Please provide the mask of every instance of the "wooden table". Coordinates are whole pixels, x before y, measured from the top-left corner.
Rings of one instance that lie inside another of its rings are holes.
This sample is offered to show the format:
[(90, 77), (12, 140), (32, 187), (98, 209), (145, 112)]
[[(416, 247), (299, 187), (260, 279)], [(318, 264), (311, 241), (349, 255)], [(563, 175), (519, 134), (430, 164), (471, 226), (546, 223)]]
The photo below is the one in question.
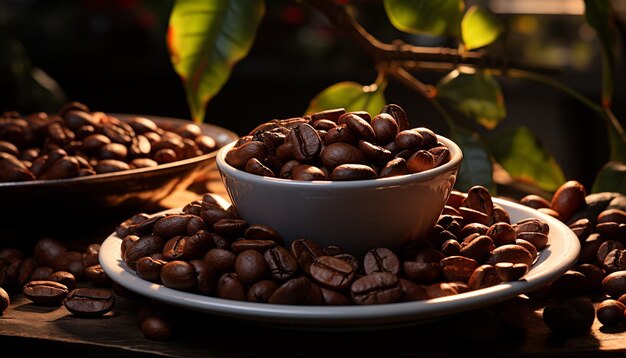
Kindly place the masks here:
[[(468, 354), (540, 356), (594, 356), (626, 353), (626, 326), (605, 328), (596, 320), (589, 334), (567, 338), (554, 335), (542, 321), (541, 314), (545, 301), (517, 298), (521, 301), (512, 306), (505, 303), (407, 327), (378, 330), (346, 331), (311, 331), (293, 330), (286, 327), (273, 327), (184, 310), (177, 310), (180, 316), (177, 338), (168, 342), (158, 342), (145, 339), (137, 325), (137, 312), (145, 301), (141, 298), (118, 294), (114, 311), (99, 319), (79, 318), (71, 314), (63, 307), (43, 307), (34, 305), (20, 294), (12, 296), (12, 305), (0, 316), (0, 357), (14, 357), (25, 354), (44, 354), (57, 353), (86, 354), (90, 357), (151, 357), (156, 356), (185, 357), (282, 356), (410, 356), (443, 356)], [(162, 208), (178, 207), (198, 198), (203, 189), (225, 195), (224, 189), (216, 178), (199, 190), (183, 192), (161, 203)], [(91, 228), (101, 233), (72, 241), (83, 245), (93, 242), (101, 242), (106, 236), (97, 236), (112, 232), (117, 223), (109, 223), (101, 228)], [(507, 307), (513, 314), (517, 329), (511, 329), (498, 313)]]

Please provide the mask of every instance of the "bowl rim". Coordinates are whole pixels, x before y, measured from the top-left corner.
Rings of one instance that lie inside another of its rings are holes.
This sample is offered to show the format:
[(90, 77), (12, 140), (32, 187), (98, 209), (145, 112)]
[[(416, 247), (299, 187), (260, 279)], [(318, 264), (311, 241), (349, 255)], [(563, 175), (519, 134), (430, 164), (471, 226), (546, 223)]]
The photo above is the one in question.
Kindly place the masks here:
[[(20, 182), (8, 182), (0, 183), (0, 189), (7, 188), (26, 188), (44, 186), (89, 183), (97, 183), (108, 180), (146, 173), (150, 174), (168, 170), (172, 168), (184, 167), (206, 161), (215, 157), (224, 145), (208, 153), (193, 157), (169, 163), (160, 164), (156, 166), (130, 169), (116, 172), (97, 174), (88, 176), (59, 179), (24, 181)], [(237, 134), (225, 128), (207, 123), (196, 123), (187, 119), (141, 114), (111, 113), (106, 114), (117, 117), (123, 120), (133, 117), (143, 117), (160, 122), (173, 121), (179, 123), (194, 123), (208, 131), (214, 131), (229, 137), (238, 138)]]
[(370, 188), (396, 186), (412, 183), (425, 182), (431, 180), (444, 173), (456, 170), (460, 167), (463, 157), (462, 149), (455, 142), (448, 138), (437, 134), (437, 139), (447, 146), (450, 151), (451, 159), (446, 163), (438, 167), (422, 172), (382, 178), (346, 181), (301, 181), (281, 178), (262, 176), (245, 172), (226, 163), (225, 158), (227, 152), (238, 142), (234, 141), (224, 146), (218, 150), (216, 161), (219, 172), (223, 175), (224, 172), (240, 180), (271, 186), (277, 186), (317, 190), (327, 190), (333, 188), (342, 188), (346, 189), (361, 188)]

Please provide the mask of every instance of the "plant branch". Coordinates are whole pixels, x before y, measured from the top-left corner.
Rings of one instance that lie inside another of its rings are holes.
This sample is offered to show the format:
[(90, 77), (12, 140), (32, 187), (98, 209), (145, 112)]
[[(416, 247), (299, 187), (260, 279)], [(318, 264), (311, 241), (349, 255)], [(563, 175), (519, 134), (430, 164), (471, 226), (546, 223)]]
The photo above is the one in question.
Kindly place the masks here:
[(393, 66), (387, 69), (388, 73), (408, 87), (413, 89), (419, 93), (429, 101), (439, 112), (445, 120), (447, 124), (451, 129), (455, 126), (452, 118), (445, 110), (436, 97), (437, 90), (434, 86), (425, 84), (417, 79), (410, 73), (400, 66)]

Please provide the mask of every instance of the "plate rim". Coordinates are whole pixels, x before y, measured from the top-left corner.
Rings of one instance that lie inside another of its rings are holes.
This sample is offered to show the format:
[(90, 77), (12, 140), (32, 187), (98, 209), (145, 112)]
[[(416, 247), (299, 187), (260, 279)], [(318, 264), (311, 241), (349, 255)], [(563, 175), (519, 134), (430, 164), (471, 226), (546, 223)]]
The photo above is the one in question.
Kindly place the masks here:
[[(378, 305), (324, 306), (282, 305), (231, 300), (171, 289), (159, 284), (143, 280), (125, 266), (119, 254), (121, 239), (114, 232), (103, 241), (99, 255), (99, 260), (106, 274), (116, 283), (131, 291), (150, 298), (177, 306), (207, 313), (262, 323), (281, 324), (287, 323), (291, 326), (306, 327), (349, 327), (390, 325), (405, 324), (409, 322), (418, 322), (491, 305), (540, 288), (557, 278), (572, 267), (577, 260), (580, 252), (580, 242), (574, 233), (563, 223), (553, 217), (517, 203), (499, 198), (493, 198), (494, 203), (504, 207), (509, 212), (509, 207), (530, 214), (547, 222), (550, 227), (550, 233), (561, 232), (563, 236), (550, 235), (549, 246), (542, 250), (537, 262), (523, 280), (504, 283), (482, 289), (445, 297), (423, 300)], [(223, 206), (230, 205), (225, 199), (216, 194), (210, 194)], [(174, 208), (156, 214), (167, 212), (180, 212), (180, 208)], [(552, 265), (539, 271), (535, 269), (547, 264)], [(562, 245), (566, 249), (562, 252), (554, 252), (553, 249), (561, 249)], [(118, 251), (116, 255), (110, 255), (113, 249)]]

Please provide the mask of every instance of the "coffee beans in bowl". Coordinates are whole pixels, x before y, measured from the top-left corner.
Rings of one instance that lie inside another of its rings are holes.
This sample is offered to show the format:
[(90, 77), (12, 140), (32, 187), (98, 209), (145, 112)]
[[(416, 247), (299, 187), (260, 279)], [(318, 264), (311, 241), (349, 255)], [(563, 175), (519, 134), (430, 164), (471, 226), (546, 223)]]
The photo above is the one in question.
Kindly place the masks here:
[(40, 210), (55, 214), (52, 220), (96, 217), (100, 215), (123, 214), (141, 209), (185, 188), (214, 168), (214, 159), (218, 148), (236, 139), (237, 135), (222, 128), (206, 124), (195, 124), (187, 120), (149, 116), (110, 114), (91, 110), (84, 104), (72, 102), (60, 108), (59, 113), (35, 113), (24, 115), (14, 112), (6, 112), (0, 115), (0, 197), (4, 198), (0, 214), (10, 216), (9, 223), (18, 222), (36, 206)]
[(218, 154), (217, 165), (229, 195), (240, 217), (251, 222), (270, 226), (282, 234), (287, 244), (298, 237), (306, 237), (326, 246), (339, 243), (353, 254), (363, 254), (373, 247), (388, 247), (397, 249), (409, 240), (424, 235), (435, 223), (454, 185), (462, 158), (462, 152), (454, 142), (423, 127), (409, 129), (407, 115), (399, 105), (389, 104), (378, 114), (372, 117), (365, 112), (347, 112), (343, 109), (330, 110), (301, 117), (272, 121), (259, 125), (247, 135), (221, 149)]

